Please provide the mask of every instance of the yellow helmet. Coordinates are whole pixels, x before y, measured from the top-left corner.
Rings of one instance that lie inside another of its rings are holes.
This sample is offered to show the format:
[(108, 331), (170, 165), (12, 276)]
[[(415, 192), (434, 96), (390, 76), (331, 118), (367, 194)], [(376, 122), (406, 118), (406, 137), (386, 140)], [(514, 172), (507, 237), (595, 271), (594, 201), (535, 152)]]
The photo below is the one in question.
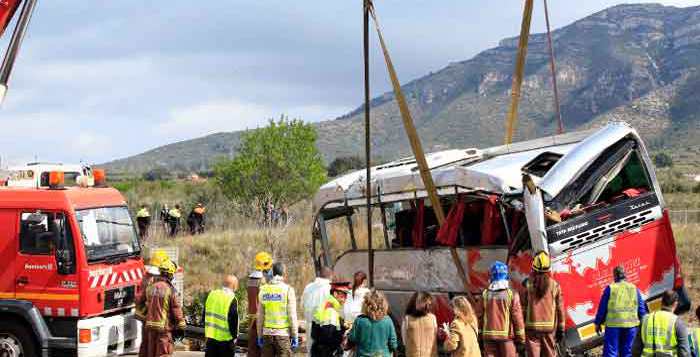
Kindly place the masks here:
[(177, 265), (169, 259), (163, 261), (159, 267), (159, 269), (161, 273), (165, 273), (170, 275), (174, 275), (177, 270)]
[(159, 249), (154, 251), (151, 254), (150, 261), (150, 265), (157, 267), (160, 267), (164, 260), (169, 260), (169, 257), (165, 251), (161, 249)]
[(544, 251), (540, 251), (542, 252), (537, 253), (533, 259), (532, 265), (532, 269), (536, 272), (540, 272), (542, 273), (550, 271), (551, 267), (551, 261), (549, 255)]
[(260, 252), (256, 254), (255, 259), (255, 268), (256, 270), (265, 271), (272, 269), (273, 261), (272, 257), (269, 253), (265, 252)]

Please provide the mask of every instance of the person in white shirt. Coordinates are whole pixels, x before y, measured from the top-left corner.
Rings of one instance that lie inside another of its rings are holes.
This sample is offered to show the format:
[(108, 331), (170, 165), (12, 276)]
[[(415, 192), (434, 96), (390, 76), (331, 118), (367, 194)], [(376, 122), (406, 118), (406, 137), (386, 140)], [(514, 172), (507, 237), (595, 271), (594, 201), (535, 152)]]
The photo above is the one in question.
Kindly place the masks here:
[(365, 295), (371, 291), (367, 287), (367, 276), (363, 271), (354, 272), (353, 279), (352, 292), (348, 296), (344, 305), (343, 316), (346, 324), (352, 325), (354, 321), (362, 312), (362, 307)]
[(333, 272), (329, 267), (325, 267), (320, 270), (320, 276), (305, 287), (302, 296), (302, 304), (304, 312), (304, 318), (306, 322), (306, 340), (305, 342), (308, 349), (307, 355), (310, 356), (310, 352), (313, 342), (311, 336), (311, 325), (314, 313), (330, 294), (331, 282), (333, 276)]

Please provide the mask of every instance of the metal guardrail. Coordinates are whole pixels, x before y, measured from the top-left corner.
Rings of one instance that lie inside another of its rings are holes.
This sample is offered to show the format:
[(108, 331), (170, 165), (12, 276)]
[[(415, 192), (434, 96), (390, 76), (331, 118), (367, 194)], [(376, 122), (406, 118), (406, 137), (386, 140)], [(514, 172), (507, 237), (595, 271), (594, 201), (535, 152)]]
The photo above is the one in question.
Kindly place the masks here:
[(672, 223), (679, 224), (696, 224), (700, 223), (700, 210), (669, 210), (669, 216)]

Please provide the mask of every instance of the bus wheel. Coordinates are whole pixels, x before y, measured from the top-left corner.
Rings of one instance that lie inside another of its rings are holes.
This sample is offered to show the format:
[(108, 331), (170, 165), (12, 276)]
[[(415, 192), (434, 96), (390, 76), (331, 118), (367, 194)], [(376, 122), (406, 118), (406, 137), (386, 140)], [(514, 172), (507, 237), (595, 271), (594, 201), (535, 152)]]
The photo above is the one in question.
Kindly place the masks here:
[(11, 325), (0, 327), (0, 357), (36, 357), (35, 345), (32, 336), (28, 330), (23, 326), (14, 324), (16, 325)]

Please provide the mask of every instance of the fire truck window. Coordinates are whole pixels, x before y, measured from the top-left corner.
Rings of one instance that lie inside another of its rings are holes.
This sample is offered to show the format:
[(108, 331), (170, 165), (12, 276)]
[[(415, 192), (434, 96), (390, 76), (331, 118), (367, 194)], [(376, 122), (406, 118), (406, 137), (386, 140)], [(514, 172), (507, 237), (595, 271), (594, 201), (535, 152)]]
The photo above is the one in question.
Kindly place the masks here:
[(22, 213), (20, 225), (20, 252), (28, 254), (38, 254), (47, 255), (51, 253), (53, 244), (55, 219), (50, 219), (49, 215), (53, 216), (53, 214), (47, 213)]

